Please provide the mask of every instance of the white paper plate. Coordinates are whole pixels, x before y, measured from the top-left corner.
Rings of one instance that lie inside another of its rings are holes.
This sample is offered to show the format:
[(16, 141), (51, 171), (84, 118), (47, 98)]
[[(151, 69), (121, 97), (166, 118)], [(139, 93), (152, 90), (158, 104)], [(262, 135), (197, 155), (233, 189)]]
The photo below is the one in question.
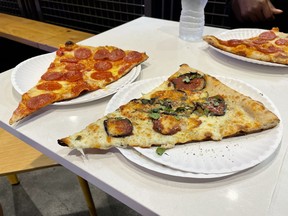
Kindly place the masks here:
[(217, 178), (223, 177), (235, 174), (235, 172), (218, 174), (209, 174), (199, 173), (187, 172), (175, 169), (172, 168), (156, 162), (150, 159), (143, 155), (139, 152), (133, 149), (129, 149), (119, 148), (118, 149), (122, 154), (125, 157), (129, 160), (138, 165), (152, 171), (163, 174), (177, 177), (194, 178), (200, 178), (204, 179)]
[[(55, 51), (54, 53), (50, 53), (42, 55), (37, 56), (26, 60), (17, 65), (12, 72), (11, 79), (12, 84), (15, 89), (18, 93), (22, 95), (36, 84), (40, 78), (45, 72), (49, 66), (52, 61), (53, 61), (55, 56)], [(129, 83), (133, 82), (137, 78), (141, 71), (141, 65), (134, 68), (127, 74), (123, 77), (117, 81), (109, 85), (105, 89), (101, 89), (91, 92), (85, 94), (76, 98), (69, 100), (60, 102), (56, 102), (52, 105), (69, 105), (83, 103), (88, 102), (102, 98), (115, 93), (117, 91), (122, 87)]]
[[(162, 156), (156, 155), (156, 147), (148, 148), (134, 148), (138, 152), (157, 163), (170, 167), (174, 169), (192, 173), (213, 174), (226, 174), (237, 172), (254, 166), (260, 163), (269, 157), (277, 148), (281, 140), (283, 131), (282, 120), (279, 125), (273, 129), (254, 134), (244, 136), (225, 139), (219, 142), (213, 141), (209, 141), (179, 145), (172, 149), (167, 150)], [(157, 77), (159, 78), (139, 81), (124, 87), (112, 97), (107, 106), (106, 113), (112, 112), (121, 105), (131, 100), (131, 99), (140, 97), (143, 93), (147, 93), (166, 79), (166, 77)], [(238, 80), (221, 77), (216, 77), (221, 81), (229, 86), (250, 97), (263, 103), (268, 108), (280, 117), (280, 115), (277, 109), (270, 100), (266, 97), (257, 89), (245, 83)]]
[[(215, 36), (223, 40), (238, 39), (245, 39), (256, 36), (265, 31), (269, 31), (268, 30), (260, 29), (252, 29), (246, 28), (248, 29), (242, 28), (244, 29), (238, 29), (228, 30), (220, 34), (219, 34)], [(256, 60), (242, 56), (241, 56), (231, 53), (221, 50), (211, 45), (209, 45), (212, 49), (225, 55), (236, 59), (252, 63), (270, 66), (283, 67), (287, 67), (287, 65), (280, 64)]]

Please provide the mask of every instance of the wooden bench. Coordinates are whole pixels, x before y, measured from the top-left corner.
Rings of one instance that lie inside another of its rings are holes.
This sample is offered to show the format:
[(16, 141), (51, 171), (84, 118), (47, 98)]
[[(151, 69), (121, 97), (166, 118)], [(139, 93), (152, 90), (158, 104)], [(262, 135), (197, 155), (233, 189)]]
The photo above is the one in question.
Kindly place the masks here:
[(76, 43), (80, 41), (88, 38), (93, 36), (93, 34), (63, 27), (33, 20), (11, 15), (0, 13), (0, 37), (2, 37), (18, 42), (50, 52), (56, 50), (59, 45), (64, 43), (69, 40), (70, 40)]

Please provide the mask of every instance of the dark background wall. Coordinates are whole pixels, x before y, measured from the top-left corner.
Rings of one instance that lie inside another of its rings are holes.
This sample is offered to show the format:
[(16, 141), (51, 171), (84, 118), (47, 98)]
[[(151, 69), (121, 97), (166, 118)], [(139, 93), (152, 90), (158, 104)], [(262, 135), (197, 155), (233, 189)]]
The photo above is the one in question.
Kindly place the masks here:
[[(97, 34), (142, 16), (146, 16), (170, 20), (179, 21), (181, 8), (181, 0), (0, 0), (0, 12), (24, 17), (58, 25), (70, 28)], [(230, 28), (227, 5), (228, 0), (208, 0), (205, 10), (205, 19), (206, 25), (219, 27)]]
[(0, 50), (2, 50), (1, 54), (0, 55), (0, 73), (5, 71), (14, 67), (21, 62), (29, 58), (46, 53), (45, 51), (19, 43), (0, 37)]

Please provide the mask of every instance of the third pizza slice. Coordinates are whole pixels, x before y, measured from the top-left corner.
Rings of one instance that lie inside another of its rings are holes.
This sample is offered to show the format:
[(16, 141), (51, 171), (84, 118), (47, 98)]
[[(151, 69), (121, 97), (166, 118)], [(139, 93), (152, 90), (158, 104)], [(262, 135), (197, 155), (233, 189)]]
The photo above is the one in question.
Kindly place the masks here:
[(277, 126), (280, 120), (275, 114), (265, 107), (265, 105), (229, 87), (214, 77), (183, 64), (178, 71), (173, 74), (161, 84), (139, 98), (136, 98), (121, 106), (113, 112), (106, 115), (92, 123), (82, 130), (71, 135), (57, 140), (60, 145), (72, 148), (89, 148), (108, 149), (112, 147), (139, 147), (148, 148), (152, 146), (160, 146), (164, 148), (172, 148), (176, 145), (197, 141), (215, 140), (220, 141), (224, 138), (260, 132)]
[[(242, 38), (232, 38), (228, 40), (220, 39), (222, 38), (212, 35), (205, 35), (202, 39), (212, 46), (218, 49), (240, 56), (246, 57), (251, 59), (284, 65), (288, 65), (288, 33), (280, 32), (278, 28), (275, 27), (270, 30), (264, 30), (257, 34), (252, 37)], [(254, 31), (259, 32), (260, 31)]]

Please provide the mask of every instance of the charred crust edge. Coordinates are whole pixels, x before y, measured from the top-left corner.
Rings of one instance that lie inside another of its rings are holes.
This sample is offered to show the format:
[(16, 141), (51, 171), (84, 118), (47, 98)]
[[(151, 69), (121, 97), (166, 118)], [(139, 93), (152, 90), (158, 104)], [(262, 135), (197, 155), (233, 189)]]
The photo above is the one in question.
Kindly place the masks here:
[(59, 139), (57, 141), (59, 145), (64, 146), (68, 146), (65, 142)]

